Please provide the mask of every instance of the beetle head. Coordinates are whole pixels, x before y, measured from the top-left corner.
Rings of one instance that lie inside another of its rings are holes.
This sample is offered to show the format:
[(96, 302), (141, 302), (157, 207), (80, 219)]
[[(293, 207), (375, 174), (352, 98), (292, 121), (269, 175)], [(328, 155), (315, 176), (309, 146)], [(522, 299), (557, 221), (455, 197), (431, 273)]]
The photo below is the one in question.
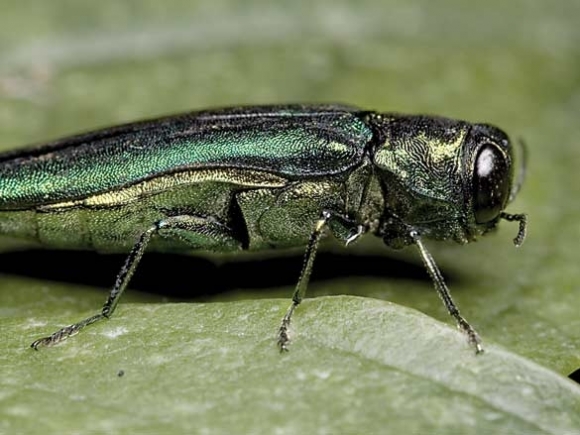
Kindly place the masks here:
[(412, 243), (408, 233), (413, 230), (426, 237), (438, 240), (454, 240), (461, 243), (472, 241), (495, 228), (501, 218), (520, 221), (520, 231), (517, 244), (521, 244), (525, 230), (525, 217), (521, 215), (509, 215), (502, 212), (519, 188), (520, 182), (513, 188), (513, 147), (507, 135), (498, 128), (485, 124), (475, 124), (438, 117), (418, 116), (391, 116), (381, 118), (382, 126), (378, 129), (384, 135), (373, 154), (373, 161), (381, 180), (385, 204), (384, 216), (379, 231), (387, 244), (397, 247)]

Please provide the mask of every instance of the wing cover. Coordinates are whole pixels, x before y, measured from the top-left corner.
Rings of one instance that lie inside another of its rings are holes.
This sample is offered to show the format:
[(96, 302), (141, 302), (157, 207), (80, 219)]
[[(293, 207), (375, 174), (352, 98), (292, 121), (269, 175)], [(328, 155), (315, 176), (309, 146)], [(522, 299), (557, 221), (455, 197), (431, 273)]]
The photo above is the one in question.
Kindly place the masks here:
[(58, 202), (78, 199), (130, 185), (168, 173), (206, 168), (230, 167), (265, 171), (294, 179), (310, 178), (342, 173), (359, 165), (362, 161), (366, 146), (372, 138), (372, 131), (360, 118), (359, 109), (343, 106), (302, 106), (296, 105), (237, 108), (197, 112), (128, 124), (63, 139), (37, 148), (0, 154), (0, 209), (21, 209)]

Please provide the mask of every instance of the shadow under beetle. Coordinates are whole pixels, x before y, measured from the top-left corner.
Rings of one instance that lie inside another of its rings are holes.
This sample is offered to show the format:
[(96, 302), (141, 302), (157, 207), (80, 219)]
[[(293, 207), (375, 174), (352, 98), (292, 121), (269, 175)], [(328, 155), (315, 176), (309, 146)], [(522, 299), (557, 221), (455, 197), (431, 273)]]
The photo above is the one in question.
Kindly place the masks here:
[(496, 227), (500, 219), (519, 222), (519, 230), (514, 242), (519, 247), (525, 238), (527, 219), (525, 214), (508, 214), (503, 211), (522, 185), (525, 163), (514, 183), (513, 147), (507, 135), (497, 127), (432, 116), (379, 113), (338, 105), (291, 105), (279, 106), (237, 107), (188, 113), (113, 127), (58, 140), (39, 147), (0, 154), (0, 233), (31, 239), (51, 247), (130, 252), (100, 313), (31, 343), (33, 348), (54, 345), (94, 322), (110, 317), (146, 249), (166, 251), (199, 250), (225, 252), (306, 246), (303, 266), (291, 304), (279, 327), (278, 347), (287, 351), (289, 340), (288, 330), (293, 313), (304, 297), (320, 239), (326, 231), (347, 245), (369, 232), (381, 238), (387, 246), (396, 249), (415, 244), (443, 302), (478, 353), (483, 350), (479, 335), (459, 313), (439, 270), (422, 240), (454, 240), (460, 244), (473, 241)]

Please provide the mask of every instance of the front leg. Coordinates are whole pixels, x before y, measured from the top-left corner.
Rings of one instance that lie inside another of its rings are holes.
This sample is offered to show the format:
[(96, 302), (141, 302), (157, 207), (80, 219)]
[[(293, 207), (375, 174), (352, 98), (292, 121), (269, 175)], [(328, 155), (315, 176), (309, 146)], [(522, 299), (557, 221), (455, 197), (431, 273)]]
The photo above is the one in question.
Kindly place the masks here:
[(278, 334), (278, 346), (281, 352), (288, 351), (288, 346), (290, 339), (288, 330), (290, 326), (292, 316), (295, 310), (304, 298), (311, 273), (319, 242), (326, 228), (329, 227), (335, 236), (343, 240), (347, 246), (367, 231), (365, 227), (345, 217), (330, 211), (323, 211), (321, 217), (316, 223), (307, 245), (302, 268), (299, 279), (292, 297), (292, 302), (281, 322)]
[(189, 244), (194, 248), (205, 247), (209, 249), (233, 250), (241, 249), (242, 245), (232, 230), (224, 224), (212, 217), (202, 217), (187, 215), (164, 218), (143, 232), (133, 247), (117, 277), (114, 285), (100, 313), (94, 315), (81, 321), (63, 328), (48, 336), (35, 341), (30, 346), (37, 350), (39, 346), (52, 346), (76, 334), (85, 327), (103, 319), (108, 318), (112, 315), (116, 308), (120, 298), (127, 286), (152, 237), (158, 235), (167, 238), (176, 238)]
[(422, 242), (420, 237), (417, 231), (411, 230), (410, 234), (419, 250), (424, 263), (434, 283), (437, 292), (444, 303), (449, 313), (456, 321), (460, 329), (467, 334), (469, 343), (475, 347), (476, 354), (482, 353), (483, 349), (479, 335), (476, 331), (460, 313), (452, 298), (449, 290), (438, 267), (433, 258)]

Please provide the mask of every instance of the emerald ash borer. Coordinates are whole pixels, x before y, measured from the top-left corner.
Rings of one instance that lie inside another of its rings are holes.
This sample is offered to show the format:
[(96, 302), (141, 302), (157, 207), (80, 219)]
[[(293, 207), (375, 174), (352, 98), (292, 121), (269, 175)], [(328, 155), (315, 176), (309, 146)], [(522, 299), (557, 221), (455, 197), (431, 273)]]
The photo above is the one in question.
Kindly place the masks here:
[(464, 245), (493, 230), (501, 219), (520, 222), (514, 245), (519, 246), (525, 238), (527, 215), (503, 212), (522, 186), (524, 164), (514, 182), (514, 148), (507, 135), (494, 126), (432, 116), (379, 113), (341, 105), (290, 105), (282, 106), (237, 107), (195, 112), (122, 125), (66, 138), (27, 150), (0, 154), (0, 233), (30, 239), (51, 247), (129, 253), (101, 312), (31, 343), (33, 348), (55, 345), (89, 325), (110, 317), (146, 249), (168, 251), (196, 250), (222, 252), (249, 251), (305, 246), (304, 264), (289, 308), (281, 323), (278, 335), (278, 348), (288, 350), (290, 318), (304, 296), (320, 239), (327, 232), (347, 246), (368, 232), (382, 239), (387, 246), (396, 249), (415, 244), (444, 304), (477, 351), (482, 351), (481, 341), (475, 330), (460, 314), (438, 269), (423, 240), (453, 240)]

